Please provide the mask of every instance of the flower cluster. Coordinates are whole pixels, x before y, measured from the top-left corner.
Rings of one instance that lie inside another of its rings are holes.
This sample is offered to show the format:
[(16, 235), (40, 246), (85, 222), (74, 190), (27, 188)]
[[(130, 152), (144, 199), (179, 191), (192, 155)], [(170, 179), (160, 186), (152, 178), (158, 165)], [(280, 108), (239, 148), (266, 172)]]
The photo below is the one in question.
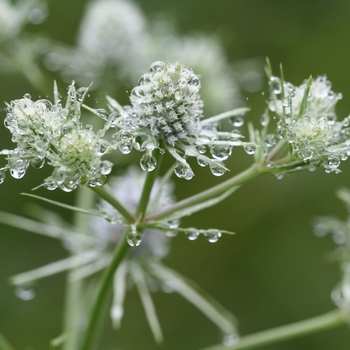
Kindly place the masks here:
[[(155, 148), (167, 149), (176, 160), (175, 173), (179, 178), (191, 179), (194, 174), (186, 159), (188, 157), (196, 157), (199, 165), (204, 166), (209, 165), (212, 173), (217, 176), (223, 175), (226, 169), (222, 161), (226, 160), (231, 154), (233, 146), (244, 145), (238, 138), (242, 137), (239, 131), (225, 132), (218, 131), (218, 123), (221, 119), (228, 118), (245, 111), (244, 109), (229, 112), (204, 120), (202, 114), (203, 102), (199, 96), (200, 82), (198, 76), (194, 74), (192, 70), (178, 63), (156, 61), (152, 64), (148, 73), (141, 76), (139, 84), (131, 92), (130, 99), (132, 106), (126, 107), (121, 111), (115, 100), (109, 99), (112, 109), (121, 114), (117, 123), (120, 129), (118, 136), (123, 141), (129, 153), (131, 147), (144, 152), (141, 162), (142, 170), (151, 171), (156, 167), (156, 160), (152, 153)], [(207, 146), (213, 158), (206, 157)]]
[(110, 173), (112, 168), (112, 163), (107, 160), (101, 160), (102, 156), (113, 150), (113, 145), (103, 138), (111, 123), (106, 122), (104, 127), (95, 134), (91, 125), (83, 125), (80, 120), (82, 102), (88, 90), (87, 88), (75, 89), (74, 84), (68, 86), (68, 95), (66, 105), (62, 107), (57, 89), (55, 87), (55, 100), (53, 104), (44, 98), (33, 102), (30, 95), (26, 94), (22, 99), (12, 101), (7, 108), (7, 113), (4, 123), (12, 135), (12, 141), (18, 145), (14, 150), (4, 150), (0, 153), (7, 156), (8, 164), (0, 169), (1, 183), (5, 177), (5, 171), (9, 170), (11, 175), (18, 179), (24, 176), (29, 165), (40, 169), (46, 162), (54, 168), (52, 175), (44, 180), (44, 185), (47, 189), (52, 190), (58, 187), (67, 192), (74, 190), (81, 184), (92, 186), (103, 185), (106, 180), (106, 175)]
[[(334, 258), (340, 262), (340, 266), (343, 274), (342, 280), (333, 291), (331, 296), (333, 300), (338, 307), (350, 306), (350, 231), (350, 211), (347, 220), (342, 220), (332, 216), (318, 217), (315, 222), (314, 229), (315, 235), (322, 237), (328, 234), (332, 235), (333, 241), (339, 246), (334, 253)], [(343, 200), (349, 211), (350, 200), (350, 190), (345, 188), (338, 191), (338, 197)]]
[(338, 122), (335, 112), (335, 107), (338, 101), (342, 98), (341, 94), (336, 93), (331, 90), (331, 83), (323, 76), (304, 81), (302, 85), (295, 86), (275, 76), (270, 76), (269, 82), (270, 86), (270, 99), (269, 106), (270, 110), (278, 116), (278, 136), (289, 144), (292, 153), (294, 157), (314, 166), (323, 166), (327, 172), (337, 172), (340, 162), (347, 159), (350, 148), (350, 144), (349, 137), (350, 133), (349, 124), (350, 118), (345, 118), (342, 122)]

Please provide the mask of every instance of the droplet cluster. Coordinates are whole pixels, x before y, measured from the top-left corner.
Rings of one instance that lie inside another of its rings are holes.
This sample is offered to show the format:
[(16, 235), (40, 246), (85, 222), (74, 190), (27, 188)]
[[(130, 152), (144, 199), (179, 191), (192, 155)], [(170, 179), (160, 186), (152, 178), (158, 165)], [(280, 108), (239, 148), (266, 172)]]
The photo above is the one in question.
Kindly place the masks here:
[[(313, 166), (323, 166), (327, 172), (337, 172), (341, 161), (347, 160), (350, 143), (349, 138), (350, 134), (349, 123), (349, 117), (338, 123), (335, 111), (335, 107), (337, 103), (342, 97), (342, 95), (331, 90), (331, 84), (324, 75), (315, 79), (306, 81), (301, 85), (297, 87), (287, 82), (282, 82), (280, 78), (273, 76), (269, 80), (271, 95), (271, 99), (269, 103), (270, 110), (278, 116), (278, 133), (277, 137), (283, 140), (290, 145), (291, 152), (296, 159), (300, 159)], [(271, 144), (271, 139), (267, 139), (265, 145)]]
[[(153, 151), (159, 147), (161, 152), (167, 150), (176, 160), (174, 171), (178, 177), (188, 180), (193, 179), (194, 173), (187, 161), (187, 157), (195, 157), (201, 167), (209, 166), (211, 172), (216, 176), (221, 176), (227, 170), (223, 162), (231, 155), (233, 147), (244, 144), (239, 140), (242, 136), (236, 128), (230, 132), (223, 132), (218, 130), (219, 124), (217, 118), (210, 122), (202, 119), (203, 102), (200, 98), (199, 91), (201, 85), (198, 76), (190, 69), (178, 63), (155, 61), (148, 72), (141, 76), (139, 83), (131, 92), (130, 96), (131, 106), (120, 107), (113, 99), (109, 98), (110, 105), (117, 117), (117, 123), (119, 130), (117, 134), (121, 153), (129, 153), (132, 148), (143, 153), (140, 162), (141, 168), (146, 171), (153, 171), (157, 164)], [(235, 128), (242, 126), (244, 122), (243, 114), (226, 114)]]
[(7, 113), (4, 123), (12, 135), (12, 141), (18, 145), (14, 150), (3, 150), (1, 154), (6, 155), (9, 163), (0, 170), (1, 183), (5, 177), (5, 171), (9, 170), (12, 177), (19, 179), (23, 177), (31, 164), (36, 169), (44, 166), (45, 162), (54, 168), (52, 175), (44, 180), (44, 187), (50, 190), (60, 188), (65, 191), (69, 192), (81, 185), (97, 186), (105, 184), (106, 176), (112, 171), (112, 163), (107, 160), (101, 160), (102, 156), (113, 150), (113, 145), (102, 137), (111, 125), (107, 122), (104, 127), (96, 135), (93, 131), (91, 125), (83, 125), (80, 119), (82, 102), (87, 92), (87, 88), (76, 89), (73, 83), (67, 90), (68, 95), (66, 105), (62, 107), (57, 90), (55, 90), (55, 104), (45, 99), (33, 101), (28, 93), (21, 99), (12, 101), (7, 109)]
[(199, 121), (202, 116), (202, 111), (203, 103), (200, 99), (199, 93), (200, 85), (200, 79), (188, 68), (183, 66), (179, 63), (175, 63), (156, 61), (150, 66), (150, 71), (141, 77), (138, 85), (131, 91), (130, 100), (133, 107), (132, 112), (129, 116), (129, 121), (130, 125), (136, 125), (140, 127), (149, 129), (152, 134), (173, 146), (179, 140), (186, 140), (192, 137), (197, 137), (199, 132)]

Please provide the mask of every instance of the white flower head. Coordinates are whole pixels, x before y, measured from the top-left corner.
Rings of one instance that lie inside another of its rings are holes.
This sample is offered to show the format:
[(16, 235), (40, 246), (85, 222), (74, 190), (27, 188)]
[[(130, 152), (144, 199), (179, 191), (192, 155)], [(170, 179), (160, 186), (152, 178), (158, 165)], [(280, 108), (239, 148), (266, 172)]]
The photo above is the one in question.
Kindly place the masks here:
[(350, 150), (349, 133), (349, 117), (338, 123), (335, 111), (335, 107), (337, 103), (342, 97), (341, 93), (336, 93), (331, 90), (331, 84), (324, 75), (322, 76), (304, 81), (303, 84), (297, 87), (287, 82), (283, 82), (279, 77), (271, 76), (269, 82), (271, 92), (269, 106), (270, 110), (278, 115), (278, 136), (290, 144), (292, 154), (296, 159), (300, 159), (307, 163), (317, 166), (323, 166), (327, 172), (337, 172), (341, 161), (347, 159), (347, 154)]
[[(231, 132), (224, 132), (218, 131), (218, 121), (236, 115), (244, 113), (245, 109), (231, 111), (203, 120), (202, 110), (203, 102), (200, 98), (199, 91), (201, 86), (199, 77), (190, 69), (179, 63), (156, 61), (151, 66), (149, 72), (141, 76), (139, 83), (131, 92), (130, 98), (131, 106), (127, 106), (122, 109), (113, 99), (108, 98), (111, 109), (118, 113), (117, 123), (120, 130), (117, 134), (120, 140), (125, 144), (126, 150), (121, 149), (122, 153), (130, 152), (132, 146), (139, 151), (144, 152), (140, 162), (142, 170), (151, 171), (156, 168), (156, 160), (152, 153), (155, 148), (166, 149), (176, 159), (175, 174), (181, 178), (190, 179), (195, 175), (186, 160), (187, 157), (196, 157), (200, 166), (209, 165), (212, 173), (217, 176), (223, 175), (226, 169), (222, 161), (226, 160), (231, 154), (233, 146), (244, 144), (238, 139), (242, 136), (235, 129)], [(213, 158), (209, 158), (205, 154), (208, 148)]]
[(103, 136), (111, 125), (107, 122), (104, 127), (96, 135), (93, 131), (91, 125), (83, 125), (80, 119), (82, 102), (88, 90), (87, 88), (75, 89), (74, 84), (68, 87), (67, 103), (63, 108), (57, 90), (55, 90), (55, 103), (42, 99), (33, 102), (30, 95), (26, 94), (22, 99), (12, 101), (7, 109), (7, 115), (5, 119), (5, 125), (10, 131), (12, 135), (12, 141), (18, 145), (14, 150), (4, 150), (0, 153), (8, 156), (8, 164), (0, 170), (2, 182), (5, 176), (5, 171), (9, 170), (13, 177), (19, 179), (25, 175), (27, 168), (31, 165), (36, 168), (42, 168), (45, 162), (54, 167), (53, 175), (44, 180), (44, 186), (48, 189), (52, 190), (58, 187), (68, 192), (73, 190), (81, 184), (90, 186), (103, 185), (112, 168), (112, 163), (106, 160), (101, 160), (102, 156), (113, 150), (112, 146)]

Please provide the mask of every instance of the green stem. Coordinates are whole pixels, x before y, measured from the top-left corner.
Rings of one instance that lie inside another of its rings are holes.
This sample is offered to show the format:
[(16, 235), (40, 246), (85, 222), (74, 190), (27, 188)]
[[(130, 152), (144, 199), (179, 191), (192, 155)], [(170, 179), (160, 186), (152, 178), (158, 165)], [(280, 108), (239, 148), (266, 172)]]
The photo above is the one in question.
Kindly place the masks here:
[(349, 314), (348, 310), (341, 309), (337, 309), (326, 314), (287, 325), (260, 332), (250, 335), (242, 337), (238, 344), (229, 346), (221, 344), (208, 347), (201, 350), (238, 350), (260, 348), (266, 345), (272, 344), (290, 339), (299, 337), (326, 330), (347, 324), (349, 320)]
[(104, 187), (98, 186), (94, 187), (88, 187), (93, 191), (101, 198), (113, 206), (124, 218), (127, 222), (131, 224), (135, 222), (135, 220), (133, 216), (116, 198), (109, 192), (104, 189)]
[[(81, 328), (80, 324), (82, 315), (85, 311), (84, 308), (84, 304), (82, 300), (83, 286), (83, 280), (79, 280), (72, 282), (68, 278), (66, 290), (66, 298), (64, 308), (64, 330), (69, 332), (67, 338), (63, 343), (62, 350), (73, 350), (77, 349), (81, 335)], [(86, 188), (84, 187), (78, 190), (76, 200), (76, 204), (78, 207), (89, 208), (93, 205), (94, 199), (94, 194)], [(81, 213), (76, 212), (74, 215), (73, 223), (78, 232), (87, 232), (89, 223), (86, 219), (86, 215)], [(74, 271), (73, 268), (70, 272)]]
[(85, 332), (83, 336), (82, 343), (80, 350), (86, 350), (91, 349), (95, 341), (96, 333), (97, 328), (99, 324), (101, 314), (103, 309), (103, 305), (112, 279), (116, 270), (126, 255), (130, 247), (127, 242), (126, 238), (129, 231), (127, 229), (117, 246), (112, 258), (112, 260), (110, 264), (104, 272), (100, 282), (96, 296), (92, 304), (91, 311), (89, 317), (88, 325)]
[(158, 213), (147, 218), (147, 220), (157, 220), (162, 219), (175, 212), (183, 209), (203, 202), (210, 199), (218, 196), (224, 193), (231, 188), (235, 186), (239, 186), (244, 183), (251, 179), (259, 176), (264, 173), (269, 171), (269, 169), (256, 163), (241, 173), (215, 186), (183, 200), (178, 202), (172, 206), (167, 209)]
[(156, 150), (156, 152), (155, 157), (157, 161), (157, 165), (155, 169), (151, 172), (147, 173), (140, 201), (139, 200), (138, 206), (136, 212), (136, 217), (140, 221), (142, 221), (145, 216), (150, 197), (151, 192), (158, 173), (159, 171), (161, 161), (163, 157), (163, 155), (158, 151), (160, 150)]

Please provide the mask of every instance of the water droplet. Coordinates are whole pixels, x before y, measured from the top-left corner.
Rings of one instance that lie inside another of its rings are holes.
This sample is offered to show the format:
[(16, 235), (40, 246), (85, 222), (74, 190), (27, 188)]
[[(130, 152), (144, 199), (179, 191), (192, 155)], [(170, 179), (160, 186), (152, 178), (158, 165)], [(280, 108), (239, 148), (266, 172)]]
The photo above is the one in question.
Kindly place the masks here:
[(281, 180), (284, 178), (284, 174), (282, 173), (278, 173), (280, 174), (275, 174), (276, 179)]
[(246, 144), (245, 146), (244, 144), (244, 149), (246, 153), (250, 155), (255, 154), (257, 148), (256, 145), (252, 144)]
[(289, 143), (294, 143), (296, 139), (296, 134), (293, 130), (289, 129), (285, 129), (283, 133), (283, 136), (284, 140), (288, 142)]
[(82, 102), (85, 97), (86, 94), (88, 90), (88, 88), (84, 87), (79, 88), (76, 92), (76, 99), (78, 102)]
[(265, 114), (263, 114), (260, 118), (260, 123), (262, 126), (266, 126), (268, 123), (269, 119), (267, 115)]
[(183, 164), (184, 163), (177, 162), (174, 168), (174, 172), (176, 176), (180, 177), (178, 178), (183, 178), (187, 180), (189, 180), (193, 178), (194, 174), (191, 168)]
[(273, 76), (270, 78), (270, 82), (269, 82), (272, 88), (274, 94), (277, 95), (281, 93), (282, 91), (281, 82), (280, 78), (276, 77), (277, 76)]
[(226, 346), (232, 346), (239, 343), (240, 339), (238, 335), (236, 334), (227, 334), (229, 335), (224, 335), (224, 337), (222, 339), (222, 344)]
[(132, 226), (130, 229), (130, 230), (127, 235), (127, 242), (130, 246), (135, 247), (140, 245), (142, 240), (142, 235), (137, 231), (136, 227)]
[(210, 152), (214, 158), (222, 161), (228, 159), (232, 152), (232, 147), (227, 145), (214, 145), (210, 148)]
[(160, 72), (163, 71), (165, 64), (164, 66), (164, 62), (160, 61), (155, 61), (157, 62), (152, 63), (150, 67), (150, 71), (156, 73), (156, 72)]
[(103, 160), (99, 165), (99, 170), (100, 174), (104, 175), (108, 175), (112, 171), (113, 163), (107, 160)]
[(0, 169), (0, 184), (1, 184), (5, 181), (6, 175), (6, 173), (4, 169)]
[(265, 141), (265, 145), (269, 148), (274, 147), (272, 146), (276, 145), (276, 141), (275, 136), (274, 134), (269, 134), (267, 135), (266, 136)]
[(234, 116), (230, 118), (229, 119), (230, 123), (235, 127), (240, 127), (244, 124), (244, 120), (245, 120), (243, 116)]
[(11, 162), (10, 167), (10, 175), (16, 179), (20, 179), (25, 175), (27, 167), (28, 167), (28, 163), (21, 159), (18, 159), (13, 162)]
[(223, 176), (226, 171), (227, 170), (223, 167), (223, 163), (219, 162), (215, 162), (217, 163), (211, 163), (209, 166), (211, 171), (214, 176)]
[(153, 171), (156, 167), (157, 163), (156, 158), (150, 153), (145, 153), (142, 157), (140, 161), (140, 165), (142, 169), (143, 170), (149, 172)]
[(185, 232), (186, 237), (191, 241), (192, 241), (196, 240), (199, 236), (200, 234), (198, 230), (194, 228), (189, 228), (188, 231)]
[(331, 114), (327, 115), (327, 121), (328, 125), (334, 125), (336, 121), (336, 115), (334, 114)]
[(52, 177), (49, 177), (45, 179), (43, 184), (46, 189), (49, 190), (54, 190), (58, 187), (55, 181)]
[(96, 146), (97, 154), (98, 155), (100, 156), (105, 154), (108, 151), (109, 147), (109, 142), (105, 139), (99, 139), (97, 142)]
[(200, 157), (197, 157), (197, 161), (198, 165), (201, 165), (199, 166), (204, 167), (208, 165), (208, 162)]
[(340, 159), (337, 157), (329, 157), (327, 160), (327, 164), (329, 168), (334, 169), (338, 168), (340, 164)]
[(33, 300), (36, 295), (36, 293), (35, 291), (32, 287), (28, 286), (16, 286), (14, 292), (17, 297), (25, 301)]
[(31, 164), (34, 168), (39, 169), (43, 167), (45, 163), (45, 158), (35, 158), (31, 160)]
[(219, 230), (215, 229), (209, 229), (211, 230), (207, 230), (204, 234), (209, 243), (213, 243), (217, 242), (221, 236), (221, 232)]
[(207, 149), (205, 145), (201, 145), (197, 147), (198, 153), (201, 154), (205, 154)]
[(171, 230), (173, 231), (166, 231), (165, 234), (166, 236), (172, 238), (172, 237), (176, 237), (177, 235), (177, 231), (175, 230)]

